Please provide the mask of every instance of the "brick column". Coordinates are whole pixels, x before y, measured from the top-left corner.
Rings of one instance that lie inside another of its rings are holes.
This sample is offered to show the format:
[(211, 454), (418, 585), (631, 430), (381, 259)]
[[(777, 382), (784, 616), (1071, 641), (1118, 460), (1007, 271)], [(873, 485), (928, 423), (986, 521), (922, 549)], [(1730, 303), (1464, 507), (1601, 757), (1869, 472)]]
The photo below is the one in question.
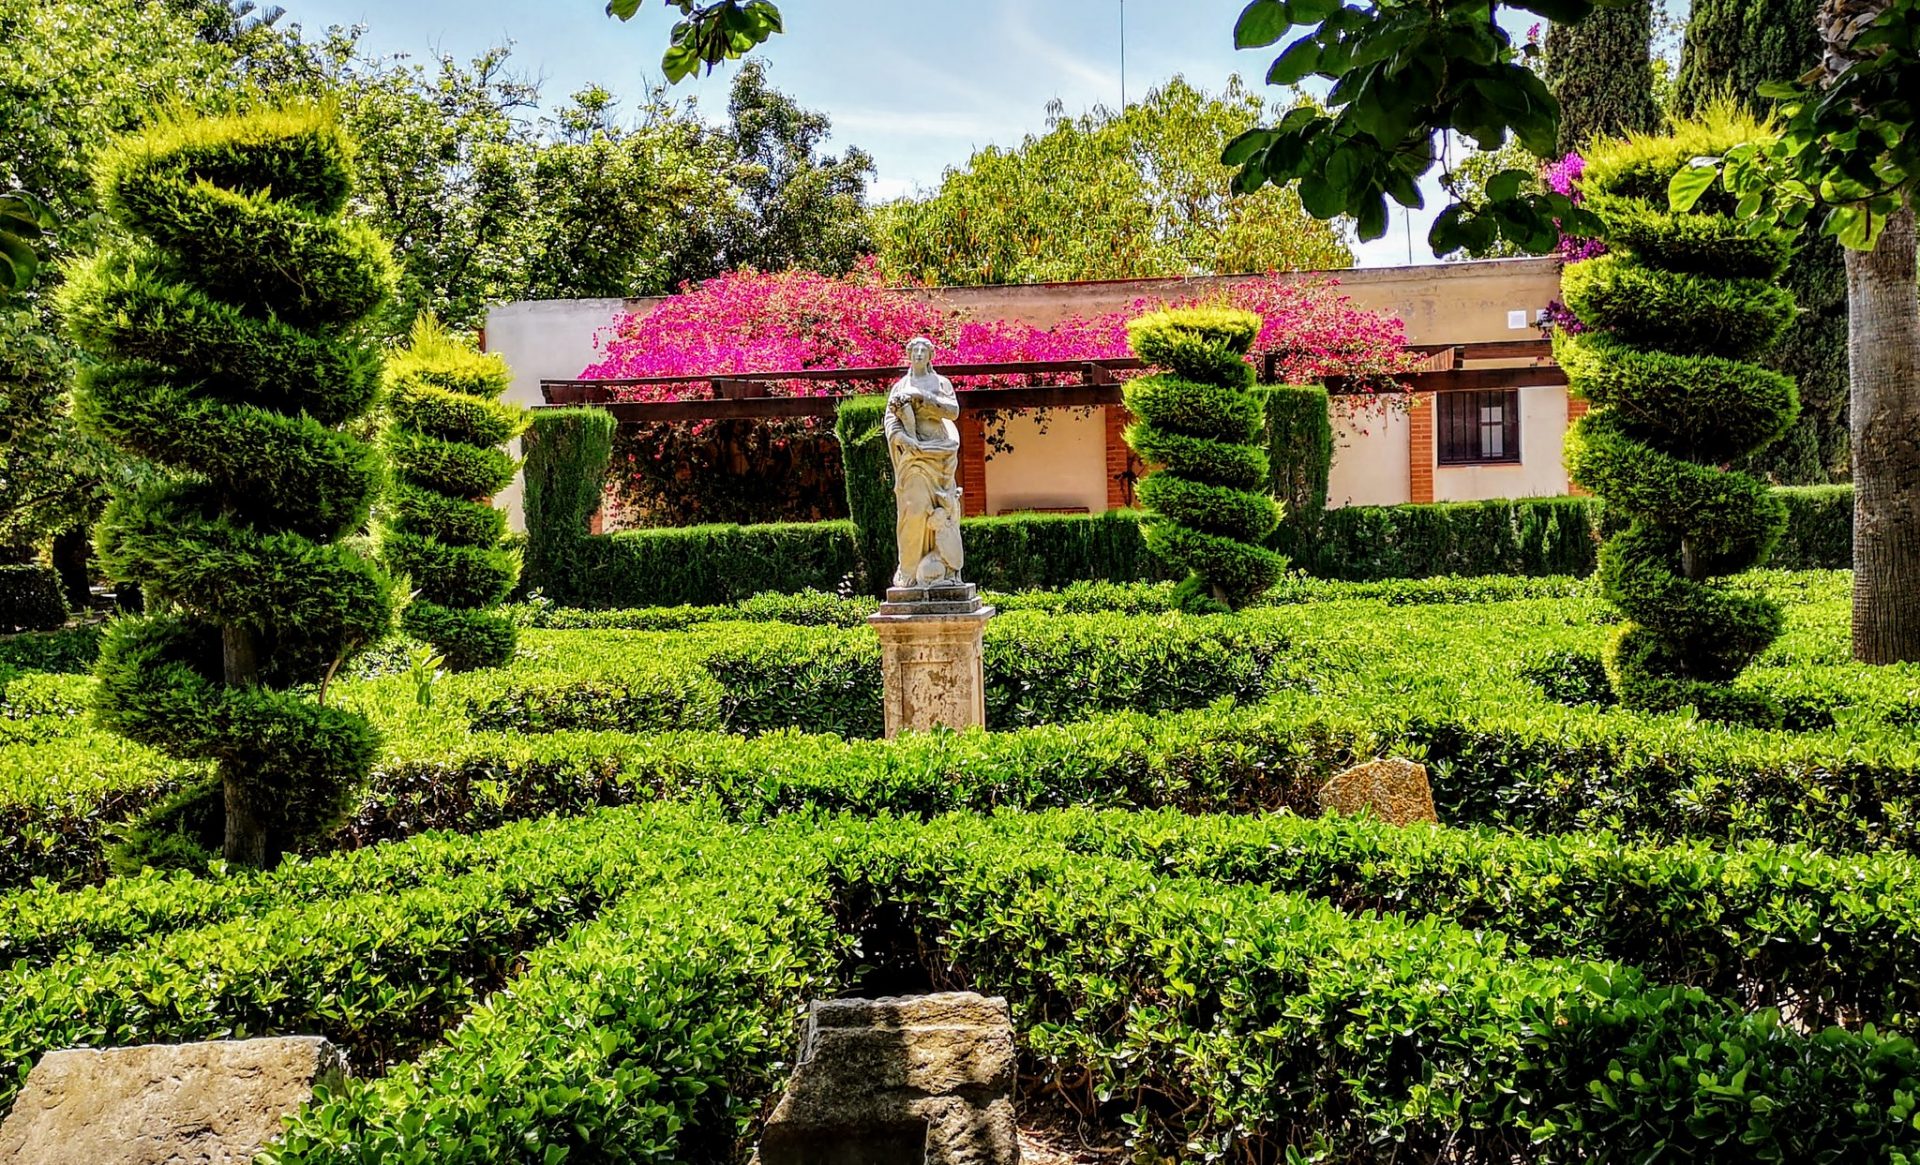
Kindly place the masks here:
[[(1586, 399), (1573, 396), (1570, 391), (1567, 397), (1567, 426), (1563, 438), (1570, 434), (1575, 423), (1590, 412), (1590, 404)], [(1577, 496), (1586, 496), (1588, 492), (1576, 484), (1569, 477), (1568, 484), (1568, 493)]]
[(1434, 499), (1434, 474), (1436, 462), (1434, 421), (1436, 409), (1436, 397), (1432, 393), (1416, 396), (1409, 417), (1410, 501), (1414, 503), (1431, 503)]
[(983, 418), (977, 410), (962, 410), (958, 422), (961, 446), (961, 458), (958, 479), (962, 491), (963, 517), (985, 516), (988, 512), (985, 466), (986, 452)]
[(1132, 421), (1130, 413), (1122, 405), (1108, 405), (1103, 407), (1105, 434), (1105, 461), (1107, 480), (1107, 505), (1109, 509), (1127, 508), (1135, 504), (1134, 487), (1143, 473), (1144, 468), (1125, 441), (1124, 430)]

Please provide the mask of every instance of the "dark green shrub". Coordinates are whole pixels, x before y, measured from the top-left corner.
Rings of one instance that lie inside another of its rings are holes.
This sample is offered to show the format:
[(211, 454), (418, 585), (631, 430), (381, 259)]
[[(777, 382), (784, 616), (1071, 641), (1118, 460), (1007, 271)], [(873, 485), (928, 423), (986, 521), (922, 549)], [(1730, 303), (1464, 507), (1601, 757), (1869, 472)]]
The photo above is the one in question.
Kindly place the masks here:
[(345, 659), (388, 632), (395, 604), (392, 582), (352, 539), (363, 529), (383, 476), (379, 452), (347, 430), (373, 406), (379, 390), (378, 354), (356, 326), (382, 302), (393, 276), (385, 242), (343, 217), (351, 186), (351, 147), (329, 112), (315, 107), (164, 124), (105, 151), (96, 168), (102, 203), (136, 241), (109, 245), (76, 270), (60, 293), (70, 329), (98, 358), (76, 386), (75, 414), (99, 436), (172, 472), (111, 504), (98, 532), (102, 565), (112, 577), (139, 582), (157, 613), (113, 622), (101, 650), (100, 722), (172, 756), (219, 762), (229, 860), (258, 865), (333, 824), (350, 807), (379, 747), (377, 736), (362, 716), (314, 700), (310, 691)]
[(1781, 569), (1846, 569), (1852, 563), (1853, 489), (1849, 485), (1780, 488), (1775, 495), (1785, 505), (1787, 520), (1785, 532), (1769, 557), (1768, 565)]
[[(408, 578), (415, 595), (402, 615), (402, 627), (412, 637), (432, 644), (451, 671), (497, 666), (513, 658), (514, 624), (494, 608), (509, 593), (520, 572), (519, 556), (503, 547), (506, 515), (487, 500), (512, 480), (514, 463), (488, 456), (525, 429), (528, 411), (498, 400), (512, 379), (503, 359), (459, 341), (429, 315), (415, 322), (408, 346), (390, 355), (386, 367), (389, 423), (386, 439), (395, 459), (395, 478), (388, 494), (379, 550), (390, 572)], [(418, 473), (417, 451), (424, 441), (477, 452), (476, 475), (454, 490), (444, 485), (445, 474)]]
[(576, 553), (589, 538), (588, 523), (601, 506), (616, 424), (607, 411), (590, 408), (536, 410), (523, 437), (523, 510), (527, 537), (522, 578), (524, 589), (539, 590), (558, 601), (578, 606), (600, 605), (581, 595), (575, 584)]
[(0, 632), (48, 631), (63, 627), (70, 614), (58, 573), (54, 569), (36, 564), (0, 564)]
[(1688, 706), (1709, 717), (1777, 724), (1781, 711), (1766, 697), (1727, 686), (1784, 629), (1780, 607), (1763, 595), (1732, 592), (1712, 581), (1763, 562), (1787, 524), (1785, 508), (1764, 483), (1721, 466), (1770, 443), (1792, 424), (1799, 407), (1792, 380), (1752, 362), (1768, 348), (1792, 314), (1792, 295), (1768, 280), (1786, 264), (1789, 243), (1782, 235), (1755, 237), (1730, 216), (1708, 212), (1670, 213), (1664, 195), (1649, 195), (1646, 183), (1685, 165), (1692, 152), (1717, 153), (1762, 131), (1754, 123), (1730, 117), (1711, 130), (1688, 130), (1680, 140), (1636, 138), (1596, 148), (1583, 182), (1616, 250), (1569, 267), (1563, 284), (1567, 302), (1591, 331), (1557, 334), (1554, 347), (1574, 389), (1595, 405), (1569, 435), (1568, 464), (1574, 478), (1630, 521), (1601, 548), (1598, 570), (1603, 593), (1630, 618), (1608, 650), (1608, 667), (1620, 699), (1631, 708), (1665, 712)]
[(1334, 447), (1328, 395), (1320, 386), (1266, 386), (1254, 389), (1254, 395), (1263, 401), (1264, 441), (1269, 457), (1269, 491), (1280, 502), (1282, 515), (1269, 544), (1298, 566), (1311, 559), (1327, 514), (1328, 486)]
[(1249, 392), (1255, 376), (1243, 359), (1259, 330), (1258, 315), (1223, 309), (1185, 309), (1147, 314), (1128, 323), (1129, 340), (1136, 356), (1166, 371), (1129, 382), (1125, 389), (1126, 406), (1136, 419), (1125, 436), (1133, 451), (1155, 468), (1138, 486), (1139, 499), (1155, 516), (1146, 528), (1147, 545), (1158, 558), (1189, 574), (1182, 586), (1183, 604), (1193, 610), (1238, 608), (1270, 587), (1285, 570), (1287, 560), (1262, 545), (1280, 520), (1280, 508), (1266, 492), (1271, 464), (1258, 442), (1263, 426), (1263, 400)]
[[(849, 517), (855, 528), (866, 580), (875, 594), (883, 592), (897, 565), (896, 502), (893, 491), (891, 460), (882, 428), (886, 401), (885, 395), (860, 395), (846, 398), (838, 407), (836, 427), (844, 468)], [(968, 557), (968, 575), (977, 577), (979, 556), (973, 542), (963, 535)]]
[(1300, 564), (1316, 577), (1353, 581), (1412, 579), (1446, 575), (1504, 575), (1525, 576), (1586, 575), (1594, 567), (1597, 508), (1592, 499), (1568, 497), (1390, 506), (1351, 506), (1326, 512), (1313, 556)]
[(968, 519), (961, 523), (967, 559), (967, 577), (985, 589), (1003, 592), (1058, 589), (1082, 581), (1120, 582), (1174, 578), (1177, 573), (1153, 553), (1141, 533), (1142, 515), (1134, 511), (1117, 510), (1095, 515), (1009, 515)]

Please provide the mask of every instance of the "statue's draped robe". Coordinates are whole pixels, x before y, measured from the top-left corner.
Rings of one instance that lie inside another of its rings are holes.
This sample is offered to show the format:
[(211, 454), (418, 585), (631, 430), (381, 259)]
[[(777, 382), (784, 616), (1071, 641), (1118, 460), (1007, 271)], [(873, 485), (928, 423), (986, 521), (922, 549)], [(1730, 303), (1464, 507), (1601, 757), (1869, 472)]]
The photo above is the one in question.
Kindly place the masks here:
[(958, 402), (950, 381), (932, 372), (903, 377), (890, 392), (883, 425), (893, 466), (897, 508), (896, 525), (899, 554), (894, 585), (908, 587), (959, 581), (962, 564), (958, 526), (960, 507), (957, 477), (959, 455)]

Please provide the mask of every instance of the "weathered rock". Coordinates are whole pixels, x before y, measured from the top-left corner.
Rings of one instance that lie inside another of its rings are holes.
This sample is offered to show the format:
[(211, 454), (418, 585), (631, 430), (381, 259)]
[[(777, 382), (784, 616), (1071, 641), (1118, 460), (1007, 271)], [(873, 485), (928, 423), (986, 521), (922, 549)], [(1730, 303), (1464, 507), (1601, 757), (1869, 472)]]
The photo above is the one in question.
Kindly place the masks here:
[(0, 1162), (26, 1165), (244, 1165), (282, 1129), (282, 1119), (311, 1097), (315, 1085), (345, 1077), (346, 1059), (327, 1041), (317, 1037), (289, 1037), (96, 1050), (78, 1049), (47, 1053), (35, 1066), (0, 1131)]
[(1017, 1055), (1006, 1000), (961, 992), (923, 996), (815, 1002), (811, 1007), (799, 1057), (787, 1091), (769, 1121), (759, 1149), (762, 1165), (1017, 1165), (1019, 1152), (1012, 1100)]
[(1351, 768), (1337, 775), (1319, 791), (1318, 802), (1325, 811), (1353, 814), (1369, 811), (1383, 820), (1401, 826), (1416, 822), (1438, 822), (1427, 772), (1423, 765), (1404, 759), (1394, 758), (1374, 761)]

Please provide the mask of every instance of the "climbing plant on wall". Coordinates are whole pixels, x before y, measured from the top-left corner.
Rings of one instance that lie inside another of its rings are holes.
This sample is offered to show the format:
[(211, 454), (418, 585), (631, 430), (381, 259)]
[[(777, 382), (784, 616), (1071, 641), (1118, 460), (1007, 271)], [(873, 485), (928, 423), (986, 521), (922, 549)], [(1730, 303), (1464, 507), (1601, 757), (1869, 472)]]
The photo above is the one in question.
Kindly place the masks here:
[(1610, 252), (1568, 266), (1563, 281), (1566, 300), (1587, 330), (1556, 333), (1555, 350), (1573, 385), (1595, 408), (1574, 429), (1567, 457), (1573, 478), (1629, 521), (1600, 551), (1598, 575), (1603, 592), (1630, 620), (1610, 646), (1607, 670), (1624, 704), (1645, 711), (1670, 712), (1690, 705), (1704, 717), (1762, 724), (1778, 721), (1779, 711), (1764, 697), (1729, 685), (1782, 631), (1782, 613), (1772, 599), (1728, 588), (1720, 579), (1761, 563), (1785, 527), (1785, 508), (1762, 481), (1724, 466), (1769, 442), (1791, 425), (1799, 408), (1792, 379), (1754, 363), (1793, 315), (1793, 297), (1776, 282), (1789, 257), (1789, 238), (1779, 233), (1754, 234), (1732, 216), (1731, 197), (1704, 200), (1688, 214), (1669, 210), (1667, 180), (1695, 156), (1714, 155), (1764, 132), (1752, 118), (1722, 110), (1707, 122), (1683, 126), (1670, 135), (1599, 143), (1590, 151), (1581, 181), (1587, 206), (1603, 223)]
[(105, 439), (167, 471), (154, 484), (112, 501), (96, 534), (103, 562), (114, 577), (142, 585), (150, 614), (110, 624), (99, 661), (98, 715), (107, 726), (172, 756), (216, 762), (219, 785), (203, 792), (223, 807), (225, 857), (262, 866), (299, 841), (329, 827), (346, 808), (376, 756), (378, 737), (364, 717), (315, 697), (345, 659), (389, 630), (395, 605), (394, 584), (357, 543), (384, 475), (379, 451), (347, 430), (374, 405), (379, 389), (379, 356), (355, 328), (388, 294), (392, 265), (384, 241), (342, 217), (351, 190), (351, 148), (328, 110), (299, 108), (209, 119), (167, 121), (104, 152), (97, 169), (102, 204), (132, 240), (104, 248), (70, 275), (60, 302), (74, 335), (99, 359), (81, 374), (74, 404), (80, 420)]
[(1266, 493), (1270, 461), (1261, 443), (1264, 427), (1262, 401), (1251, 392), (1256, 374), (1244, 359), (1262, 328), (1261, 316), (1233, 309), (1193, 308), (1150, 313), (1128, 323), (1129, 342), (1139, 358), (1165, 371), (1131, 381), (1125, 388), (1125, 403), (1137, 420), (1126, 430), (1128, 445), (1155, 469), (1139, 484), (1138, 499), (1157, 516), (1145, 531), (1149, 547), (1164, 560), (1190, 572), (1178, 591), (1182, 608), (1195, 611), (1234, 609), (1268, 589), (1285, 569), (1286, 559), (1260, 545), (1280, 521), (1280, 506)]
[(513, 623), (494, 609), (519, 577), (519, 554), (503, 546), (506, 515), (487, 500), (512, 480), (516, 463), (501, 447), (526, 428), (528, 410), (499, 401), (512, 377), (502, 356), (482, 353), (454, 336), (430, 316), (415, 322), (408, 345), (393, 355), (387, 365), (389, 423), (383, 441), (395, 468), (380, 540), (380, 554), (392, 573), (408, 577), (415, 595), (402, 616), (406, 632), (433, 645), (452, 671), (501, 665), (513, 657), (516, 636)]

